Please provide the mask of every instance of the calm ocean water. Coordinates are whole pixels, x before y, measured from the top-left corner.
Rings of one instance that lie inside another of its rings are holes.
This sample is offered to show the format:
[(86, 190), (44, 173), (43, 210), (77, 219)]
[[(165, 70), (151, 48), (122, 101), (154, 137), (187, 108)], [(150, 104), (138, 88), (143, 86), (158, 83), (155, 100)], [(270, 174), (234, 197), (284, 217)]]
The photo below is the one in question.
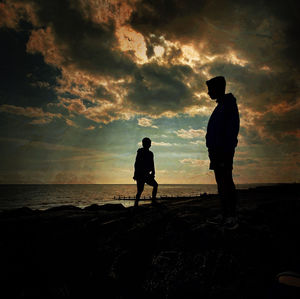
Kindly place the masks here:
[[(136, 185), (130, 184), (118, 184), (112, 185), (108, 184), (78, 185), (73, 184), (61, 185), (19, 185), (0, 185), (0, 210), (10, 209), (24, 207), (28, 207), (34, 209), (45, 209), (62, 205), (72, 205), (80, 207), (84, 207), (93, 204), (101, 205), (107, 203), (121, 203), (125, 206), (131, 206), (134, 201), (114, 200), (113, 196), (134, 196), (136, 192)], [(157, 196), (178, 196), (198, 195), (201, 193), (217, 193), (216, 185), (210, 185), (204, 184), (190, 185), (161, 184), (159, 187)], [(146, 185), (142, 196), (148, 197), (151, 195), (152, 187)], [(247, 188), (257, 186), (253, 184), (249, 185), (237, 185), (237, 188)]]

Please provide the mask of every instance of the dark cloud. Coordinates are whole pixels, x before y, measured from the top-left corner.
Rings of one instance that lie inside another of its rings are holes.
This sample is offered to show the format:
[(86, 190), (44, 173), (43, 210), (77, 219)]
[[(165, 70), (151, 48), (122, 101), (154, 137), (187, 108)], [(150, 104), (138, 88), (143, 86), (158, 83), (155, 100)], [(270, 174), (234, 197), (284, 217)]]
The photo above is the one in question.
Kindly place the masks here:
[(294, 141), (297, 141), (296, 134), (297, 130), (299, 136), (299, 125), (300, 113), (299, 108), (297, 109), (288, 111), (284, 113), (279, 113), (269, 112), (265, 114), (263, 118), (260, 119), (260, 125), (264, 127), (268, 135), (272, 136), (280, 142), (282, 140), (287, 136), (283, 135), (294, 134)]
[(160, 0), (146, 0), (137, 2), (136, 10), (131, 17), (130, 23), (133, 27), (147, 36), (150, 33), (158, 35), (156, 36), (164, 35), (167, 39), (181, 38), (186, 40), (197, 35), (199, 38), (203, 32), (202, 28), (204, 24), (202, 19), (198, 17), (201, 13), (206, 2), (201, 0), (197, 1), (191, 0), (184, 1), (172, 0), (168, 0), (164, 1)]
[(90, 19), (86, 18), (80, 9), (79, 1), (55, 0), (51, 1), (43, 0), (26, 1), (34, 4), (39, 21), (42, 26), (50, 26), (54, 32), (56, 45), (60, 48), (65, 59), (64, 62), (65, 65), (72, 64), (83, 70), (120, 78), (129, 74), (135, 69), (135, 64), (130, 58), (116, 49), (117, 43), (115, 32), (115, 24), (112, 19), (109, 23), (95, 23)]
[[(26, 106), (40, 106), (57, 100), (54, 88), (57, 84), (57, 79), (61, 74), (60, 70), (45, 64), (42, 55), (26, 53), (26, 44), (30, 36), (30, 31), (42, 30), (44, 35), (53, 34), (54, 45), (63, 59), (56, 66), (92, 75), (109, 77), (113, 79), (126, 79), (122, 83), (118, 83), (119, 87), (128, 93), (125, 99), (125, 106), (130, 108), (133, 112), (159, 115), (165, 111), (182, 112), (184, 108), (199, 103), (195, 98), (194, 92), (206, 91), (205, 82), (207, 76), (201, 75), (204, 68), (210, 76), (224, 75), (231, 89), (244, 109), (265, 114), (249, 129), (249, 139), (259, 138), (255, 132), (256, 126), (263, 127), (268, 134), (281, 138), (283, 132), (293, 132), (298, 128), (299, 110), (298, 106), (279, 115), (268, 110), (282, 102), (292, 106), (298, 101), (300, 88), (299, 59), (300, 44), (297, 38), (299, 34), (299, 12), (300, 4), (296, 1), (277, 1), (255, 0), (250, 2), (239, 0), (218, 1), (206, 0), (197, 1), (191, 0), (147, 0), (138, 1), (128, 24), (144, 35), (147, 49), (146, 56), (154, 59), (143, 65), (135, 64), (135, 51), (122, 52), (119, 48), (116, 32), (116, 20), (107, 16), (106, 22), (95, 22), (93, 7), (88, 1), (47, 0), (27, 0), (22, 2), (32, 4), (32, 13), (20, 18), (29, 20), (35, 12), (36, 21), (31, 24), (21, 21), (15, 30), (1, 29), (0, 37), (5, 47), (1, 47), (1, 66), (0, 99), (2, 104)], [(82, 80), (81, 73), (76, 78), (71, 76), (65, 79), (63, 88), (58, 92), (62, 98), (80, 99), (86, 108), (96, 108), (93, 97), (115, 103), (118, 89), (110, 90), (110, 86), (95, 85), (95, 81), (82, 87), (92, 91), (88, 94), (80, 91)], [(191, 45), (203, 56), (218, 56), (212, 60), (200, 61), (196, 67), (182, 64), (182, 44)], [(163, 46), (165, 51), (161, 58), (155, 59), (155, 46)], [(106, 113), (107, 121), (118, 118), (114, 107)], [(233, 53), (236, 59), (245, 60), (242, 65), (227, 58)], [(98, 120), (99, 111), (95, 109), (91, 118)]]
[[(144, 0), (138, 3), (136, 12), (132, 14), (131, 25), (147, 37), (151, 34), (158, 36), (163, 36), (174, 41), (178, 40), (188, 43), (193, 43), (197, 46), (199, 41), (205, 42), (205, 52), (212, 54), (225, 54), (230, 50), (236, 51), (240, 57), (248, 59), (251, 64), (257, 67), (268, 65), (275, 71), (290, 72), (295, 76), (299, 77), (299, 56), (300, 46), (297, 38), (299, 34), (299, 24), (300, 18), (298, 13), (300, 6), (299, 1), (266, 1), (256, 0), (249, 2), (238, 0), (221, 0), (189, 1), (171, 0), (167, 1), (157, 0), (148, 1)], [(149, 52), (153, 43), (149, 41), (147, 45)]]
[(280, 53), (285, 59), (288, 63), (288, 67), (296, 68), (300, 66), (300, 59), (299, 55), (300, 49), (300, 44), (298, 38), (300, 34), (300, 29), (299, 25), (300, 19), (299, 13), (300, 9), (300, 2), (295, 0), (291, 0), (287, 1), (274, 1), (269, 7), (270, 11), (275, 15), (277, 19), (281, 21), (281, 30), (283, 31), (285, 40), (284, 46)]
[(55, 93), (51, 87), (57, 86), (56, 79), (60, 74), (59, 70), (46, 64), (45, 63), (42, 55), (38, 54), (30, 54), (26, 52), (26, 44), (29, 38), (29, 32), (26, 30), (20, 31), (16, 31), (12, 29), (0, 28), (0, 39), (3, 46), (0, 47), (0, 104), (11, 104), (25, 107), (26, 106), (40, 107), (56, 99)]
[(160, 66), (155, 63), (149, 63), (141, 66), (138, 73), (136, 73), (135, 80), (127, 86), (128, 90), (128, 94), (127, 99), (128, 103), (135, 111), (157, 115), (167, 111), (178, 112), (182, 112), (182, 109), (195, 103), (196, 101), (193, 94), (192, 89), (187, 86), (186, 81), (192, 81), (199, 78), (188, 65), (176, 65), (168, 67)]
[[(170, 39), (182, 39), (191, 41), (209, 37), (209, 43), (224, 46), (222, 42), (226, 40), (231, 45), (245, 44), (247, 36), (250, 45), (255, 38), (257, 42), (262, 38), (269, 39), (276, 38), (275, 34), (280, 34), (281, 32), (273, 32), (273, 29), (279, 29), (287, 36), (292, 35), (297, 31), (299, 19), (298, 10), (300, 6), (296, 0), (292, 1), (272, 1), (272, 4), (268, 1), (255, 0), (250, 2), (246, 2), (241, 0), (229, 0), (225, 1), (221, 0), (214, 1), (210, 0), (195, 1), (191, 0), (184, 1), (178, 0), (145, 0), (137, 2), (136, 11), (132, 14), (130, 22), (133, 27), (146, 35), (153, 33), (158, 36), (163, 35)], [(257, 43), (255, 43), (253, 49), (257, 48)]]
[[(204, 42), (205, 46), (204, 50), (206, 54), (217, 55), (221, 57), (205, 65), (200, 64), (198, 70), (206, 68), (211, 76), (224, 75), (231, 84), (238, 96), (242, 99), (245, 106), (257, 111), (266, 111), (270, 106), (285, 100), (292, 105), (298, 100), (300, 87), (299, 82), (300, 78), (299, 69), (299, 42), (297, 38), (299, 31), (299, 16), (298, 12), (300, 4), (296, 1), (271, 1), (253, 1), (249, 2), (241, 1), (214, 1), (208, 0), (200, 1), (152, 0), (154, 1), (140, 1), (131, 19), (131, 25), (137, 30), (143, 33), (147, 39), (148, 52), (152, 55), (151, 48), (159, 43), (158, 37), (163, 36), (174, 41), (181, 41), (185, 43), (192, 43), (197, 48), (200, 42)], [(244, 66), (232, 62), (224, 61), (232, 53), (244, 61)], [(263, 68), (269, 70), (264, 72)]]
[(229, 63), (225, 63), (221, 61), (212, 62), (208, 67), (209, 72), (212, 76), (216, 76), (222, 74), (226, 79), (234, 88), (238, 96), (242, 96), (243, 104), (248, 107), (258, 111), (265, 111), (269, 109), (271, 105), (277, 104), (283, 101), (293, 104), (297, 101), (297, 97), (300, 96), (297, 86), (297, 79), (284, 72), (271, 72), (258, 70), (250, 65), (242, 66)]
[(99, 99), (103, 98), (112, 102), (114, 102), (116, 100), (112, 93), (108, 91), (105, 87), (100, 85), (101, 86), (98, 86), (95, 90), (95, 98), (101, 98)]

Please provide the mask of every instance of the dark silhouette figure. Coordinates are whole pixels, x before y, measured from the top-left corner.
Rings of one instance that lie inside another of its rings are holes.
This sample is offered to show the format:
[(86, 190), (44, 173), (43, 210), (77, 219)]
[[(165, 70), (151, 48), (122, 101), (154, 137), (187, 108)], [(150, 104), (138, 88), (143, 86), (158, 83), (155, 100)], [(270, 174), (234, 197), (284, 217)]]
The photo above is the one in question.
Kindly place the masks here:
[(158, 183), (154, 179), (155, 176), (154, 157), (153, 153), (149, 149), (151, 146), (151, 140), (145, 136), (142, 141), (143, 148), (138, 149), (135, 164), (134, 163), (135, 170), (133, 179), (137, 181), (137, 191), (136, 198), (134, 206), (138, 206), (138, 203), (141, 195), (144, 189), (144, 184), (146, 183), (151, 186), (153, 186), (152, 197), (152, 203), (153, 205), (157, 204), (156, 197), (158, 187)]
[(224, 77), (218, 76), (207, 81), (208, 93), (212, 100), (216, 100), (217, 104), (209, 120), (207, 128), (206, 141), (210, 162), (210, 169), (214, 171), (218, 188), (218, 192), (221, 199), (222, 207), (222, 214), (210, 220), (211, 223), (221, 224), (230, 229), (235, 229), (238, 225), (236, 215), (236, 211), (237, 199), (235, 186), (232, 175), (233, 163), (233, 159), (238, 140), (237, 138), (239, 130), (239, 113), (235, 97), (230, 93), (225, 95), (226, 82)]

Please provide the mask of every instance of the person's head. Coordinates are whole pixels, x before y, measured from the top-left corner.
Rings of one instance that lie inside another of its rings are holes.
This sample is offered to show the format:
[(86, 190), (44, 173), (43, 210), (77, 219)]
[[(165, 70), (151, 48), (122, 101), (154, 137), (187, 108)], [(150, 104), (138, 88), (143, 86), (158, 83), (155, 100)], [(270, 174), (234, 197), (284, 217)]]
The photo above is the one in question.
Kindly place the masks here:
[(151, 141), (148, 137), (144, 137), (146, 138), (143, 138), (142, 143), (143, 147), (147, 149), (149, 149), (151, 146)]
[(206, 81), (206, 82), (208, 89), (208, 93), (211, 99), (217, 99), (224, 95), (225, 94), (226, 82), (224, 77), (222, 76), (218, 76)]

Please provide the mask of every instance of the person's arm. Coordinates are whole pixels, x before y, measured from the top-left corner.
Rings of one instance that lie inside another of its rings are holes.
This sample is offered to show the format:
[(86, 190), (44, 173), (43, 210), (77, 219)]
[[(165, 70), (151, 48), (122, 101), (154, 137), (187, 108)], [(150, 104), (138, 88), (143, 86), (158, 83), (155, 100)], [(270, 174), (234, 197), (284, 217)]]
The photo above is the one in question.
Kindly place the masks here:
[(238, 109), (236, 104), (232, 104), (234, 105), (229, 105), (225, 107), (224, 124), (224, 144), (223, 142), (224, 146), (223, 148), (225, 152), (233, 150), (236, 147), (237, 143), (237, 138), (239, 130), (239, 114)]
[(141, 155), (140, 151), (138, 151), (136, 157), (136, 159), (134, 165), (134, 174), (133, 179), (135, 180), (137, 179), (137, 175), (139, 171), (140, 165)]
[(154, 155), (152, 152), (152, 171), (151, 169), (153, 177), (155, 177), (155, 172), (154, 159)]

